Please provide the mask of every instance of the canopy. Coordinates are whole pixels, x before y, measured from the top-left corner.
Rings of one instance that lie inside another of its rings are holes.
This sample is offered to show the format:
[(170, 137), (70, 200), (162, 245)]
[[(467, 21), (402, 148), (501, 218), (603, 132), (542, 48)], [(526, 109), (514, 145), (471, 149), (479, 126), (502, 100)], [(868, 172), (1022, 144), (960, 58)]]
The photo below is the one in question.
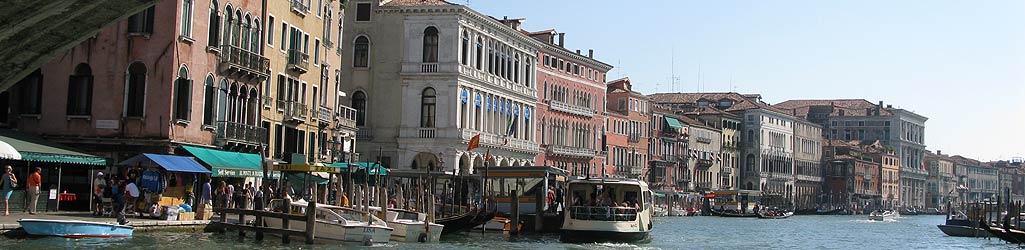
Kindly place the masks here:
[(329, 180), (320, 176), (302, 172), (287, 172), (283, 175), (295, 188), (297, 184), (300, 189), (305, 177), (308, 175), (309, 179), (308, 181), (312, 184), (319, 184), (321, 185), (329, 183)]
[(682, 125), (679, 120), (676, 119), (671, 117), (665, 117), (665, 119), (670, 127), (676, 128), (677, 129), (682, 128)]
[(263, 177), (262, 161), (260, 156), (256, 154), (233, 152), (210, 149), (183, 145), (182, 147), (197, 158), (211, 167), (212, 171), (212, 177)]
[(14, 148), (9, 144), (3, 141), (0, 141), (0, 159), (7, 159), (18, 160), (22, 159), (22, 157), (20, 153)]
[(371, 175), (387, 175), (388, 169), (384, 166), (376, 163), (370, 162), (354, 162), (350, 163), (358, 167), (360, 171), (369, 171), (368, 173)]
[(30, 161), (60, 163), (77, 164), (101, 166), (106, 165), (106, 159), (80, 152), (70, 148), (44, 139), (33, 135), (26, 134), (11, 130), (0, 130), (0, 141), (4, 142), (15, 149), (21, 156), (21, 160)]
[(120, 163), (119, 165), (128, 165), (130, 166), (140, 164), (150, 166), (158, 166), (168, 171), (176, 172), (197, 173), (203, 173), (208, 174), (212, 173), (196, 161), (191, 157), (155, 154), (146, 154), (144, 153), (131, 158)]

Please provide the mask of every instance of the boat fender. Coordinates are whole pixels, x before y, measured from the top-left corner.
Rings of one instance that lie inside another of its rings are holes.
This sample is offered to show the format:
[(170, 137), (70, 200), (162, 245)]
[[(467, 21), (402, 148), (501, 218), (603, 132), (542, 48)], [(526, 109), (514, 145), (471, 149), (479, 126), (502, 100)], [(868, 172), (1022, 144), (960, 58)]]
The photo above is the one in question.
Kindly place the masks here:
[(423, 243), (428, 241), (428, 235), (425, 233), (421, 233), (418, 237), (418, 242), (419, 242)]
[(373, 242), (372, 237), (370, 236), (365, 236), (363, 239), (362, 244), (365, 246), (372, 246)]

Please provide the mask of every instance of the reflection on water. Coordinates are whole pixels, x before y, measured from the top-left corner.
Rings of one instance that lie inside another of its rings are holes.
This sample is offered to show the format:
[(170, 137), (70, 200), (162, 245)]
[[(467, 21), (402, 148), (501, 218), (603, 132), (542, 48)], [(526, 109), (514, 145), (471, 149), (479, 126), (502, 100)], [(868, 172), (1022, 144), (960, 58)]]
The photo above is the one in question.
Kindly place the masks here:
[[(696, 217), (656, 218), (652, 242), (645, 244), (561, 244), (556, 234), (510, 237), (497, 233), (470, 232), (442, 237), (442, 243), (429, 244), (413, 243), (393, 243), (369, 247), (371, 249), (541, 249), (603, 250), (608, 249), (968, 249), (1019, 249), (994, 239), (946, 237), (934, 226), (943, 222), (943, 216), (908, 216), (885, 222), (867, 220), (867, 216), (795, 216), (785, 220), (766, 220), (742, 218)], [(122, 239), (76, 239), (52, 238), (0, 239), (0, 249), (144, 249), (149, 250), (168, 249), (179, 250), (234, 249), (344, 249), (361, 248), (357, 246), (307, 245), (294, 241), (289, 245), (282, 244), (276, 237), (268, 237), (260, 243), (250, 238), (241, 240), (232, 232), (223, 234), (174, 232), (138, 232), (135, 237)]]

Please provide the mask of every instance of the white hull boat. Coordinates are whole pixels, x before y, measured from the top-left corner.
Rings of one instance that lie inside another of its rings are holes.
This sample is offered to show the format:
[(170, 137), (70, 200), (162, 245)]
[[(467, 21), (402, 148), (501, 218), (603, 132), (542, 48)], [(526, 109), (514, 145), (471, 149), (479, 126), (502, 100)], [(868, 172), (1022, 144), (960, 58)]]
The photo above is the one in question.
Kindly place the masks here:
[(875, 221), (879, 221), (894, 220), (899, 217), (899, 213), (895, 211), (875, 211), (871, 213), (870, 212), (869, 219)]
[[(347, 208), (317, 203), (317, 219), (314, 240), (320, 242), (331, 242), (354, 243), (368, 245), (389, 242), (393, 229), (387, 226), (386, 222), (368, 213)], [(290, 203), (290, 211), (302, 214), (307, 205), (304, 200)], [(281, 219), (268, 219), (264, 221), (267, 227), (276, 228), (281, 228)], [(300, 229), (306, 226), (304, 221), (289, 221), (289, 229)]]

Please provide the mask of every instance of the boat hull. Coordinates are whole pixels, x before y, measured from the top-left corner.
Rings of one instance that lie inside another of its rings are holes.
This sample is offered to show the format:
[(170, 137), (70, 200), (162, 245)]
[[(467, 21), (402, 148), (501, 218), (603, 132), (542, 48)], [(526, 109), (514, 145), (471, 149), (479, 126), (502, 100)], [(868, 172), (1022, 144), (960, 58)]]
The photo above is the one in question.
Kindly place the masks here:
[(389, 227), (393, 228), (390, 237), (391, 241), (402, 242), (420, 242), (421, 234), (427, 234), (426, 242), (436, 242), (440, 241), (440, 238), (443, 231), (443, 225), (437, 224), (430, 224), (430, 234), (426, 233), (426, 228), (422, 222), (414, 223), (388, 222)]
[[(337, 224), (318, 221), (315, 229), (316, 233), (314, 236), (315, 241), (322, 242), (336, 242), (365, 244), (368, 238), (374, 243), (389, 243), (393, 229), (388, 227), (363, 225), (345, 226)], [(268, 227), (275, 228), (281, 228), (281, 220), (277, 219), (269, 219), (264, 221)], [(289, 221), (289, 228), (296, 229), (300, 229), (305, 228), (306, 223), (302, 221)]]
[(622, 243), (645, 242), (650, 241), (649, 231), (635, 232), (596, 231), (590, 230), (568, 230), (564, 229), (560, 234), (560, 241), (567, 243), (598, 243), (611, 242)]
[(944, 233), (949, 236), (958, 237), (991, 237), (991, 234), (985, 230), (981, 228), (957, 225), (937, 225), (938, 228)]
[(67, 220), (50, 220), (28, 219), (22, 219), (18, 221), (27, 234), (39, 236), (56, 236), (72, 238), (103, 238), (126, 237), (132, 237), (134, 227), (95, 222)]
[(785, 219), (790, 217), (794, 215), (794, 213), (792, 212), (786, 212), (781, 215), (775, 216), (770, 216), (762, 214), (757, 214), (758, 218), (761, 219)]

